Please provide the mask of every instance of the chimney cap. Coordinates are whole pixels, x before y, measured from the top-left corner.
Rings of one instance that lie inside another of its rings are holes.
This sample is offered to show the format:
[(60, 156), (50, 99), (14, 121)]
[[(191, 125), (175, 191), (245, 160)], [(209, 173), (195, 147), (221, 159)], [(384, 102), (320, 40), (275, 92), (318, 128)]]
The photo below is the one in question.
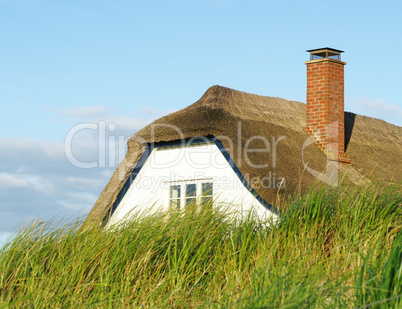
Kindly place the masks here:
[(324, 50), (332, 51), (338, 53), (342, 53), (345, 51), (335, 49), (333, 48), (328, 47), (324, 47), (322, 48), (307, 50), (307, 52), (313, 53), (321, 51), (326, 51)]
[(327, 47), (322, 48), (307, 50), (307, 52), (310, 52), (310, 60), (323, 59), (330, 59), (341, 60), (341, 56), (340, 54), (344, 52), (344, 51), (331, 48)]

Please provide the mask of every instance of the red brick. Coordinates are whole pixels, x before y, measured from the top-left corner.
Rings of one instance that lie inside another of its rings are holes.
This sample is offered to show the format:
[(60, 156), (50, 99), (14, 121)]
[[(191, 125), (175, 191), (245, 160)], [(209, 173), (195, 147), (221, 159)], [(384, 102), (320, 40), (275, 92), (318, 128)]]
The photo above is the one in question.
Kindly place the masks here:
[[(338, 144), (339, 152), (334, 155), (340, 157), (343, 153), (344, 161), (349, 160), (344, 153), (344, 75), (344, 66), (343, 64), (325, 60), (321, 62), (307, 63), (307, 125), (306, 129), (312, 131), (317, 131), (321, 132), (318, 140), (324, 148), (324, 152), (326, 152), (325, 148), (329, 146), (329, 140), (333, 143)], [(339, 123), (334, 127), (329, 125), (335, 122)]]

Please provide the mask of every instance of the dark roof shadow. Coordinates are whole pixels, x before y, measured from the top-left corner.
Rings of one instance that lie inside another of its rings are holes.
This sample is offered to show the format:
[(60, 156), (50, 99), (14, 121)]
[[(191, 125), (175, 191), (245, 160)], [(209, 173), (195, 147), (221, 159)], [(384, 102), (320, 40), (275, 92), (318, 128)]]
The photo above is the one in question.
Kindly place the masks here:
[(344, 115), (344, 124), (345, 138), (344, 143), (345, 141), (345, 152), (347, 149), (348, 145), (350, 141), (354, 126), (356, 115), (356, 114), (349, 112), (345, 112)]

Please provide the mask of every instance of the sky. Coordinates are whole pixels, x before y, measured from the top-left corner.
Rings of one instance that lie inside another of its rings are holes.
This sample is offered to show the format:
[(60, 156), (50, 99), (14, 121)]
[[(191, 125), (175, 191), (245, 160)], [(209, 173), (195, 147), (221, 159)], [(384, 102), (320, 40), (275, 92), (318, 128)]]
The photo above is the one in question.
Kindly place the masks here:
[(402, 85), (402, 62), (398, 59), (402, 53), (402, 22), (400, 18), (402, 1), (338, 1), (202, 0), (118, 0), (114, 1), (90, 0), (0, 0), (0, 35), (2, 42), (0, 57), (0, 244), (21, 226), (37, 218), (42, 220), (83, 217), (88, 213), (124, 154), (127, 138), (155, 119), (196, 102), (209, 87), (216, 84), (251, 93), (306, 102), (306, 70), (304, 62), (310, 58), (306, 50), (327, 46), (346, 51), (341, 55), (345, 65), (345, 110), (381, 119), (396, 125), (402, 126), (402, 100), (400, 92)]

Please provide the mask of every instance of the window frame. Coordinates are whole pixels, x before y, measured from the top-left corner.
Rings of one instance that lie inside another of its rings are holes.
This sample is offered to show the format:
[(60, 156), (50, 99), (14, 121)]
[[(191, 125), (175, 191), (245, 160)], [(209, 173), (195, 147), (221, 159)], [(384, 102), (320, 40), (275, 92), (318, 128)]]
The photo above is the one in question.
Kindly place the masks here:
[[(170, 202), (173, 200), (179, 200), (179, 207), (175, 207), (179, 210), (184, 210), (188, 208), (187, 201), (190, 199), (194, 199), (197, 206), (204, 206), (203, 200), (208, 198), (208, 205), (209, 203), (213, 204), (213, 200), (214, 184), (213, 178), (206, 178), (202, 179), (195, 179), (180, 181), (169, 181), (168, 184), (167, 196), (168, 206), (168, 210), (175, 206)], [(180, 188), (179, 194), (179, 199), (175, 197), (175, 199), (171, 197), (171, 193), (172, 187), (176, 187), (179, 186)], [(187, 196), (187, 187), (190, 185), (195, 185), (196, 189), (195, 191), (195, 195), (191, 196)], [(207, 183), (211, 188), (211, 194), (204, 195), (203, 188)]]
[[(182, 209), (181, 208), (182, 203), (181, 200), (181, 186), (179, 185), (171, 185), (170, 187), (169, 185), (169, 190), (168, 203), (169, 209), (175, 208), (178, 210)], [(176, 197), (172, 197), (172, 193), (175, 188), (177, 190), (178, 187), (178, 196)]]

